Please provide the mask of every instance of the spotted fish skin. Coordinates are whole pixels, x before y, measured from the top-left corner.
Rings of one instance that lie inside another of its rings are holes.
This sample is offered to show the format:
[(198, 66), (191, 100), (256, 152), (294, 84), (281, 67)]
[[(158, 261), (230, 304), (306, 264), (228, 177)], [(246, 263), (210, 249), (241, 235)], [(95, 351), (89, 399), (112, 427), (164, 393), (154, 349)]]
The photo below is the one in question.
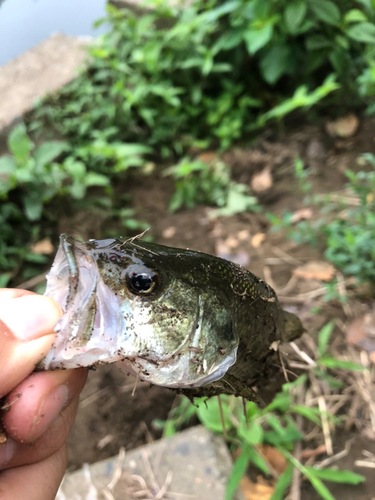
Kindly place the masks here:
[(254, 396), (250, 388), (261, 378), (266, 376), (268, 362), (274, 353), (270, 347), (276, 342), (289, 341), (302, 333), (303, 329), (297, 318), (281, 309), (274, 291), (269, 285), (247, 270), (226, 260), (196, 251), (169, 247), (136, 239), (125, 240), (91, 240), (85, 243), (79, 242), (68, 236), (62, 234), (60, 248), (49, 276), (46, 294), (59, 301), (65, 313), (57, 326), (58, 338), (41, 368), (70, 368), (117, 361), (124, 369), (134, 372), (142, 379), (196, 396), (225, 393), (241, 395), (251, 400)]

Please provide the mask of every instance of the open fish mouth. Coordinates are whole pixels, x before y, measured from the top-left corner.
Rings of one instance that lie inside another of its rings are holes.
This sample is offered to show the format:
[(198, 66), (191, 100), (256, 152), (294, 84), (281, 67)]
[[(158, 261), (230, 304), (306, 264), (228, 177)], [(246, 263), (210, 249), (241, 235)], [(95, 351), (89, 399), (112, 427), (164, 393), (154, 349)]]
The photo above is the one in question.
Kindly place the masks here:
[(115, 362), (124, 371), (132, 373), (142, 380), (166, 387), (199, 387), (210, 383), (223, 377), (227, 371), (236, 361), (238, 340), (234, 339), (225, 355), (208, 361), (201, 346), (205, 343), (203, 327), (204, 315), (204, 304), (199, 296), (195, 318), (184, 338), (171, 349), (163, 349), (161, 342), (155, 349), (156, 340), (150, 316), (150, 308), (144, 307), (141, 299), (132, 296), (124, 290), (122, 294), (111, 288), (103, 277), (103, 271), (98, 264), (98, 255), (111, 249), (121, 248), (120, 241), (111, 239), (82, 243), (66, 235), (61, 235), (59, 248), (53, 265), (47, 277), (46, 295), (56, 300), (65, 312), (55, 327), (57, 337), (51, 349), (39, 365), (40, 369), (68, 369)]

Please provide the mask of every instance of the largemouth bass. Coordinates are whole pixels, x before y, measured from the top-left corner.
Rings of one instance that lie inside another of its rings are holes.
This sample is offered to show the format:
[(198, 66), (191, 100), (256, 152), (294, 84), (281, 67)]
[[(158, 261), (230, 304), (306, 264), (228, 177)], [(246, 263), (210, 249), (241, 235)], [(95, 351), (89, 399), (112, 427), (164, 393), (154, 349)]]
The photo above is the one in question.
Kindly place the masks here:
[(55, 327), (57, 338), (52, 348), (38, 368), (45, 369), (67, 369), (116, 362), (120, 368), (154, 384), (172, 388), (191, 397), (227, 393), (253, 400), (257, 398), (251, 387), (262, 378), (267, 378), (275, 346), (298, 337), (304, 330), (295, 316), (282, 310), (272, 288), (247, 270), (226, 260), (199, 252), (164, 246), (134, 238), (124, 242), (116, 239), (77, 241), (63, 234), (54, 263), (48, 276), (46, 294), (59, 302), (65, 313)]

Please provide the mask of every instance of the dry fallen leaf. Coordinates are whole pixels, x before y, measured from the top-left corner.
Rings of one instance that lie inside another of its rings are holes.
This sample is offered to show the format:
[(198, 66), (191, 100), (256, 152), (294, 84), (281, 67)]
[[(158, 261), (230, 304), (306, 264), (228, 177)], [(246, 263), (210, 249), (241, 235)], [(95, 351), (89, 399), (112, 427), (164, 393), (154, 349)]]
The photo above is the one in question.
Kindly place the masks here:
[(240, 480), (241, 489), (246, 500), (269, 500), (274, 492), (274, 487), (267, 484), (261, 476), (258, 476), (256, 483), (253, 483), (246, 475)]
[(273, 182), (273, 179), (270, 166), (266, 166), (261, 172), (254, 175), (253, 176), (251, 180), (251, 187), (254, 192), (260, 192), (264, 191), (268, 189), (272, 186)]
[(312, 209), (308, 208), (304, 208), (296, 211), (291, 218), (291, 223), (293, 224), (298, 222), (302, 220), (308, 220), (312, 218), (313, 214), (313, 213)]
[(277, 473), (282, 474), (286, 469), (288, 464), (286, 458), (276, 449), (269, 445), (261, 444), (257, 448), (259, 451), (265, 458), (271, 466)]
[(373, 312), (357, 318), (352, 321), (348, 328), (347, 335), (347, 340), (349, 343), (357, 345), (366, 350), (372, 362), (375, 362), (375, 313)]
[(239, 241), (243, 241), (249, 238), (250, 237), (250, 233), (248, 229), (243, 229), (245, 230), (242, 230), (237, 233), (237, 237)]
[(46, 238), (31, 246), (31, 251), (36, 254), (43, 254), (47, 255), (53, 253), (54, 251), (54, 247), (51, 242), (50, 238)]
[(251, 239), (251, 244), (253, 248), (259, 248), (261, 244), (262, 244), (266, 237), (267, 236), (263, 233), (256, 233)]
[(218, 157), (217, 156), (216, 152), (212, 151), (206, 151), (208, 152), (204, 152), (198, 155), (197, 159), (207, 164), (209, 164), (214, 160)]
[(330, 122), (326, 122), (326, 130), (328, 134), (332, 137), (338, 137), (347, 138), (353, 136), (356, 132), (359, 125), (359, 120), (352, 112), (344, 117), (338, 119)]
[(311, 261), (306, 264), (300, 266), (293, 270), (293, 275), (299, 278), (310, 280), (314, 279), (327, 282), (332, 280), (335, 274), (335, 269), (332, 265), (327, 262), (323, 261)]
[(162, 235), (165, 239), (169, 239), (173, 237), (176, 233), (176, 229), (174, 226), (170, 226), (162, 231)]
[(319, 445), (317, 448), (313, 449), (306, 449), (301, 452), (301, 457), (302, 459), (306, 459), (320, 455), (327, 452), (327, 448), (325, 444), (321, 444), (323, 445)]
[(231, 235), (225, 240), (225, 243), (228, 247), (232, 249), (238, 247), (239, 243), (239, 241), (235, 236)]
[(223, 237), (223, 233), (224, 233), (222, 224), (218, 223), (220, 222), (215, 221), (214, 224), (214, 226), (210, 234), (210, 236), (214, 238), (218, 238)]
[(232, 262), (240, 265), (245, 267), (249, 264), (250, 260), (249, 254), (242, 250), (232, 254), (232, 249), (228, 245), (226, 241), (220, 239), (215, 242), (215, 253), (218, 257), (223, 258)]

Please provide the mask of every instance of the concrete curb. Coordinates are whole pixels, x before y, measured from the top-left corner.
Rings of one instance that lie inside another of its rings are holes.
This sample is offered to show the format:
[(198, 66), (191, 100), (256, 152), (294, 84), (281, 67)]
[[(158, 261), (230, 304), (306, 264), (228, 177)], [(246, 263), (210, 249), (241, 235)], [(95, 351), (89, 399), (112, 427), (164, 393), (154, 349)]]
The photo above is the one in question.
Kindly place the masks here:
[[(197, 426), (170, 437), (117, 456), (85, 467), (78, 471), (66, 475), (55, 500), (98, 500), (102, 498), (112, 498), (116, 500), (132, 500), (136, 498), (152, 498), (145, 493), (150, 492), (154, 498), (173, 500), (189, 498), (197, 500), (224, 500), (226, 484), (232, 467), (231, 458), (224, 440), (201, 426)], [(233, 500), (244, 500), (242, 493), (238, 492)]]

